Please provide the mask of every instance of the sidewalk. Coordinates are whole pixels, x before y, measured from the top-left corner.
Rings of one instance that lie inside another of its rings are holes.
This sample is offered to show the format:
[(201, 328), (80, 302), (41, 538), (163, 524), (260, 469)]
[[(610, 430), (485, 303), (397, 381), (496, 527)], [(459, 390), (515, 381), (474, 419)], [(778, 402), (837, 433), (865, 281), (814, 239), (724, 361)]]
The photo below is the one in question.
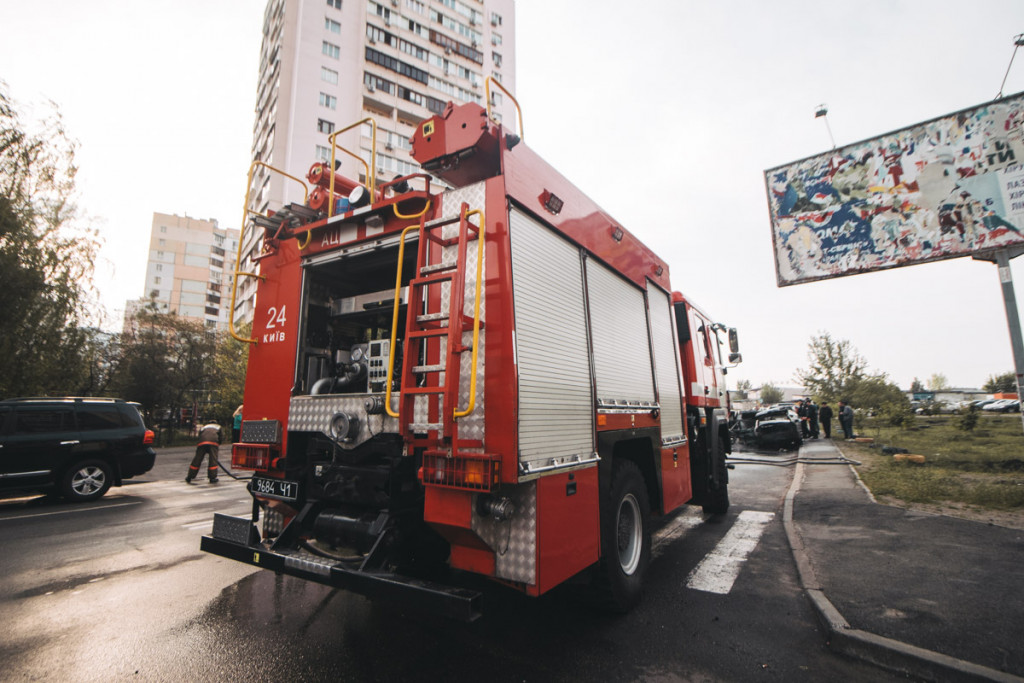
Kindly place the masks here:
[[(1024, 565), (1024, 531), (953, 518), (904, 510), (875, 503), (848, 465), (799, 464), (786, 502), (784, 521), (803, 585), (829, 635), (831, 649), (930, 680), (979, 680), (1024, 681)], [(829, 440), (806, 442), (799, 452), (803, 460), (839, 458), (840, 452)]]

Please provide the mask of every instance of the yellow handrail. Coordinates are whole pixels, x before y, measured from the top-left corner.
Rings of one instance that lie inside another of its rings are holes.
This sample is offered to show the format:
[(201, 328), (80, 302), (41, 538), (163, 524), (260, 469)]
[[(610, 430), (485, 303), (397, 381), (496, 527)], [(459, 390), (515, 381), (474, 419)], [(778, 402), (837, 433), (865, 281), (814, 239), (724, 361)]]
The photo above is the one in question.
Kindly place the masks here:
[(424, 215), (431, 208), (431, 201), (428, 199), (423, 209), (418, 213), (411, 215), (404, 215), (399, 212), (397, 202), (393, 205), (393, 210), (397, 218), (405, 220), (408, 219), (417, 219)]
[[(240, 225), (238, 245), (232, 287), (231, 303), (229, 313), (229, 331), (232, 337), (238, 341), (254, 344), (258, 341), (254, 338), (244, 338), (236, 333), (234, 321), (234, 317), (239, 275), (255, 277), (261, 280), (265, 277), (255, 273), (240, 271), (241, 256), (245, 233), (246, 224), (250, 213), (259, 214), (259, 212), (248, 208), (252, 183), (253, 173), (256, 167), (261, 166), (298, 182), (304, 189), (304, 204), (308, 202), (308, 188), (302, 180), (256, 159), (251, 165), (248, 172), (245, 198), (243, 206), (243, 218)], [(300, 249), (307, 245), (311, 236), (307, 230), (307, 239)]]
[[(331, 144), (331, 171), (329, 187), (329, 198), (328, 217), (333, 216), (334, 206), (334, 183), (335, 151), (339, 149), (361, 162), (366, 170), (366, 185), (369, 190), (371, 203), (375, 201), (376, 179), (376, 139), (377, 127), (376, 122), (372, 117), (367, 117), (344, 128), (331, 133), (328, 137)], [(336, 143), (337, 136), (365, 123), (369, 123), (371, 127), (371, 157), (369, 165), (358, 155)]]
[(413, 224), (405, 228), (401, 233), (397, 267), (393, 316), (389, 353), (388, 370), (386, 387), (385, 408), (388, 415), (395, 418), (399, 418), (399, 412), (392, 410), (391, 405), (394, 361), (397, 336), (397, 329), (401, 291), (401, 279), (403, 270), (405, 239), (409, 231), (420, 228), (420, 224)]
[(518, 118), (518, 134), (520, 138), (524, 140), (523, 124), (521, 108), (515, 97), (498, 81), (494, 80), (492, 76), (488, 76), (485, 80), (485, 96), (487, 107), (487, 115), (488, 119), (492, 118), (491, 108), (490, 85), (492, 82), (510, 98), (515, 105)]
[[(453, 415), (453, 420), (469, 415), (475, 408), (478, 353), (479, 339), (482, 271), (484, 252), (484, 239), (486, 223), (483, 210), (473, 210), (465, 213), (462, 218), (468, 222), (469, 217), (475, 214), (479, 216), (479, 226), (477, 235), (478, 245), (475, 291), (474, 318), (470, 386), (470, 394), (467, 408), (462, 411), (455, 409)], [(461, 316), (462, 311), (456, 313)]]

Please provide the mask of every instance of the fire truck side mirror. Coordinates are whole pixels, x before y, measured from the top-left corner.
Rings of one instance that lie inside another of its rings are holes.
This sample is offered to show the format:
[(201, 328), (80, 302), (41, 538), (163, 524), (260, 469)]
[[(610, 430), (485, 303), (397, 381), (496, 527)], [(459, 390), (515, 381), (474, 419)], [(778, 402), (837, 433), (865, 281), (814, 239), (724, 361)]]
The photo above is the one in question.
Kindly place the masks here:
[[(739, 349), (738, 334), (736, 328), (728, 328), (728, 337), (730, 352), (734, 354), (738, 355)], [(732, 361), (730, 356), (730, 362), (735, 362)]]
[(729, 357), (729, 361), (731, 365), (736, 365), (742, 362), (742, 355), (737, 352), (733, 353), (730, 353)]

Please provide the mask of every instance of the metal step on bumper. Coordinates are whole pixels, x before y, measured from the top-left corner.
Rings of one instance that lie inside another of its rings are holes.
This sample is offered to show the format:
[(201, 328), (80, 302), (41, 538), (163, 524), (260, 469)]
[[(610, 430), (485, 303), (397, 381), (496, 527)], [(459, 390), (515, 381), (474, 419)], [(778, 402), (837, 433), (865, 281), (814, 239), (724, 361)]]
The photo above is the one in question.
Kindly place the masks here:
[(255, 526), (250, 519), (230, 516), (216, 513), (213, 535), (202, 537), (200, 547), (202, 551), (255, 566), (353, 592), (374, 599), (400, 600), (403, 606), (409, 606), (463, 621), (470, 622), (481, 616), (481, 594), (477, 591), (421, 580), (393, 573), (360, 571), (304, 551), (270, 550), (257, 542), (259, 536)]

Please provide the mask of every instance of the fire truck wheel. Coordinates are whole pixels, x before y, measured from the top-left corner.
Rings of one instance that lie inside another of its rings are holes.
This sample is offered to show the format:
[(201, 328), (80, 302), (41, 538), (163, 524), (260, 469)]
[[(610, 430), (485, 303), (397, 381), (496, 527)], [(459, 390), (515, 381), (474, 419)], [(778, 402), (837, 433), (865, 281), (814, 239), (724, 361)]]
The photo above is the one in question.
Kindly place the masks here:
[(66, 499), (76, 502), (85, 502), (97, 499), (104, 495), (112, 483), (112, 474), (109, 464), (100, 460), (90, 460), (73, 464), (64, 475), (61, 485), (61, 493)]
[(649, 505), (646, 486), (639, 469), (632, 461), (622, 461), (615, 464), (608, 498), (603, 503), (601, 513), (601, 545), (604, 550), (604, 555), (598, 576), (597, 584), (602, 600), (611, 611), (625, 612), (637, 604), (641, 598), (643, 581), (650, 560), (651, 542), (648, 525)]
[(702, 506), (703, 511), (708, 514), (724, 514), (728, 511), (730, 504), (728, 493), (728, 470), (725, 449), (720, 438), (715, 449), (713, 466), (716, 470), (718, 485), (708, 491), (706, 501)]

